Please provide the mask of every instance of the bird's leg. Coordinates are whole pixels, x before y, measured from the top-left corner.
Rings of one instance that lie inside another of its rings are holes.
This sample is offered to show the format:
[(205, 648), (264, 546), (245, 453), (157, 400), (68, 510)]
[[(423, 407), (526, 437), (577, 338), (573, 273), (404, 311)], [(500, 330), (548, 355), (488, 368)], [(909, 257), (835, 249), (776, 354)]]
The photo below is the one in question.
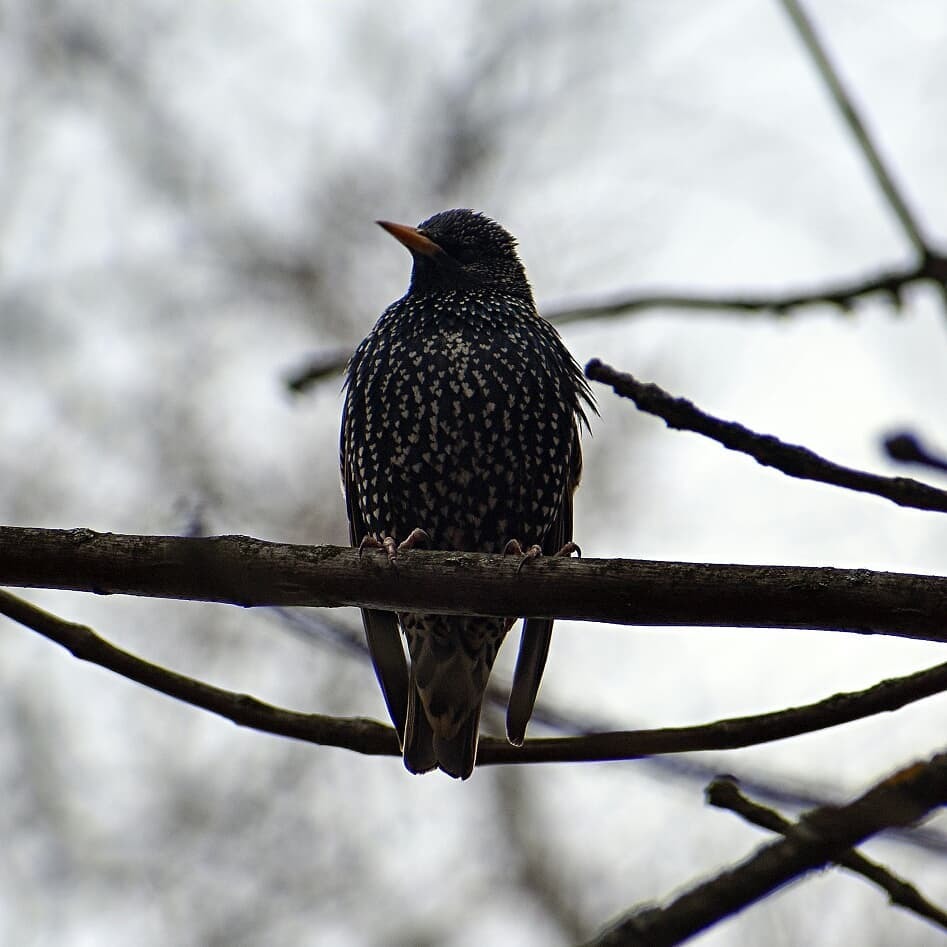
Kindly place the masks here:
[(360, 559), (364, 548), (382, 548), (386, 551), (389, 562), (394, 562), (399, 552), (407, 551), (422, 543), (430, 543), (430, 535), (420, 528), (415, 528), (404, 541), (398, 544), (392, 535), (384, 535), (380, 538), (372, 534), (366, 534), (362, 539), (357, 549), (357, 555)]
[[(516, 555), (522, 557), (516, 570), (518, 574), (527, 561), (541, 557), (543, 553), (540, 545), (534, 544), (524, 551), (520, 542), (516, 539), (511, 539), (504, 548), (503, 555)], [(561, 549), (553, 554), (552, 558), (563, 557), (570, 557), (574, 551), (581, 558), (581, 548), (575, 543), (570, 541), (563, 545)]]

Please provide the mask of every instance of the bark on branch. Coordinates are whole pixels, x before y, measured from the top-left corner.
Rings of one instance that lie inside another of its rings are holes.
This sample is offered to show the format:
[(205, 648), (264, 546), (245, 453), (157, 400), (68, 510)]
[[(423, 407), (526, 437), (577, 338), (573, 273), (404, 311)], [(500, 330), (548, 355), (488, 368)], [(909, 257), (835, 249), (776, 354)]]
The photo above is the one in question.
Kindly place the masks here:
[(791, 880), (839, 859), (845, 852), (886, 828), (911, 825), (947, 802), (947, 754), (936, 755), (925, 763), (915, 763), (892, 775), (846, 806), (815, 809), (788, 827), (784, 838), (765, 846), (738, 865), (685, 891), (665, 907), (639, 908), (593, 942), (598, 945), (646, 945), (650, 947), (677, 944), (760, 899)]
[(540, 558), (517, 571), (519, 561), (513, 557), (412, 550), (390, 565), (381, 551), (367, 551), (360, 558), (353, 548), (332, 546), (292, 546), (235, 535), (204, 538), (106, 534), (84, 529), (66, 531), (0, 526), (0, 585), (229, 603), (239, 605), (367, 606), (392, 610), (420, 610), (437, 613), (551, 617), (635, 625), (819, 629), (947, 642), (947, 578), (856, 569), (754, 565), (728, 565), (659, 561)]
[(672, 396), (655, 384), (640, 382), (630, 374), (621, 372), (595, 358), (586, 364), (585, 373), (588, 379), (610, 385), (615, 393), (633, 401), (639, 410), (661, 417), (670, 428), (695, 432), (718, 442), (728, 449), (750, 455), (761, 465), (771, 467), (795, 478), (825, 483), (858, 492), (873, 494), (903, 507), (947, 513), (947, 491), (907, 477), (886, 477), (836, 464), (801, 446), (783, 442), (773, 436), (756, 433), (736, 422), (719, 419), (702, 411), (686, 399)]
[[(883, 712), (891, 712), (947, 689), (947, 663), (901, 678), (886, 680), (863, 691), (837, 694), (816, 703), (753, 716), (725, 719), (702, 725), (646, 730), (605, 732), (564, 738), (530, 739), (521, 747), (514, 747), (504, 740), (486, 737), (480, 741), (477, 764), (580, 762), (637, 759), (646, 755), (732, 749), (765, 743), (832, 727)], [(112, 645), (88, 627), (64, 620), (0, 589), (0, 613), (68, 649), (76, 658), (98, 665), (145, 686), (245, 726), (265, 732), (370, 755), (399, 755), (397, 736), (392, 728), (364, 718), (333, 718), (321, 714), (301, 713), (270, 705), (246, 694), (231, 692), (162, 667)]]

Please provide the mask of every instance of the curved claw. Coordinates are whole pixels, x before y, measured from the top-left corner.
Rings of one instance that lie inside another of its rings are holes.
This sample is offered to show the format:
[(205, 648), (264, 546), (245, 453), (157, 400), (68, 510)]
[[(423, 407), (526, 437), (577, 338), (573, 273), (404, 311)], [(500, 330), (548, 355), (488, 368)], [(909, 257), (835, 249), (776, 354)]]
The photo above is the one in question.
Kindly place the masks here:
[(357, 558), (361, 558), (365, 548), (381, 548), (383, 544), (374, 536), (370, 534), (366, 534), (360, 542), (357, 548)]
[(376, 535), (368, 534), (363, 537), (357, 548), (357, 557), (360, 559), (365, 548), (379, 549), (383, 548), (386, 552), (389, 563), (395, 562), (399, 553), (412, 549), (421, 544), (429, 545), (431, 541), (429, 534), (421, 528), (415, 528), (402, 543), (397, 544), (393, 536), (385, 535), (379, 539)]
[(521, 560), (516, 570), (517, 575), (520, 572), (527, 561), (533, 559), (543, 556), (542, 548), (538, 545), (534, 544), (524, 551), (520, 542), (516, 539), (511, 539), (504, 548), (503, 554), (522, 556)]
[(410, 550), (421, 544), (430, 546), (431, 542), (431, 537), (425, 530), (416, 527), (411, 532), (397, 547), (397, 551), (401, 552)]

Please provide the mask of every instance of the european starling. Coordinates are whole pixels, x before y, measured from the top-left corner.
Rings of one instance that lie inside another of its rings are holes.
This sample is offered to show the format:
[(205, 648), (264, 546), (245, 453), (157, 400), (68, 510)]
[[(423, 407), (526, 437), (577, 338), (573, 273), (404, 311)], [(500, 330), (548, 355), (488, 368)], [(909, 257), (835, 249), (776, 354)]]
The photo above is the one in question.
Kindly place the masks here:
[[(341, 466), (352, 543), (385, 544), (393, 555), (396, 542), (424, 538), (432, 549), (497, 553), (514, 549), (554, 555), (572, 542), (573, 494), (581, 474), (580, 424), (588, 425), (583, 405), (595, 410), (589, 386), (555, 329), (539, 315), (513, 237), (494, 221), (469, 209), (454, 209), (437, 214), (416, 227), (377, 222), (413, 254), (413, 273), (407, 294), (387, 308), (348, 363), (341, 437)], [(484, 690), (499, 647), (514, 619), (361, 610), (376, 674), (403, 748), (404, 764), (413, 773), (438, 768), (465, 780), (474, 768)], [(507, 716), (507, 733), (512, 744), (521, 745), (546, 661), (553, 620), (528, 619), (522, 636)], [(398, 629), (399, 621), (408, 643), (409, 672)]]

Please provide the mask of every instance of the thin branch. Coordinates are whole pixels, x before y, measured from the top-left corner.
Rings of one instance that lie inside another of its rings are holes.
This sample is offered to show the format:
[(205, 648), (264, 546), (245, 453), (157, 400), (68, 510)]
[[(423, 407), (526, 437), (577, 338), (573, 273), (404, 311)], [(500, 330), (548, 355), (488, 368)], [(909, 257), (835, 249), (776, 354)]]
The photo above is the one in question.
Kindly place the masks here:
[(86, 529), (52, 530), (0, 526), (0, 585), (221, 602), (244, 606), (279, 605), (354, 606), (448, 614), (545, 617), (654, 626), (707, 626), (829, 630), (947, 642), (947, 577), (816, 567), (705, 564), (660, 561), (539, 558), (520, 570), (515, 556), (411, 550), (390, 564), (383, 551), (358, 552), (350, 547), (280, 545), (242, 536), (182, 537), (105, 534)]
[(66, 621), (0, 589), (0, 613), (66, 648), (77, 658), (97, 665), (161, 693), (216, 714), (242, 726), (269, 733), (328, 746), (344, 747), (368, 755), (398, 755), (398, 738), (391, 728), (364, 718), (338, 718), (317, 714), (302, 714), (273, 706), (246, 694), (231, 692), (202, 682), (146, 661), (109, 643), (86, 626)]
[[(635, 759), (647, 755), (741, 748), (832, 727), (884, 712), (889, 712), (947, 690), (947, 663), (909, 676), (888, 680), (862, 691), (839, 694), (807, 706), (696, 726), (596, 734), (564, 738), (529, 740), (519, 749), (500, 739), (485, 738), (480, 744), (477, 765), (552, 762), (592, 762)], [(75, 657), (98, 665), (145, 686), (253, 729), (322, 745), (335, 746), (370, 755), (398, 755), (398, 745), (394, 730), (363, 718), (334, 718), (316, 714), (303, 714), (274, 707), (245, 694), (227, 691), (155, 665), (112, 645), (89, 628), (63, 620), (0, 589), (0, 613), (67, 648)]]
[(885, 438), (883, 444), (885, 451), (889, 458), (905, 463), (912, 463), (928, 467), (943, 472), (947, 472), (947, 457), (939, 455), (925, 445), (917, 435), (909, 431), (902, 431), (890, 435)]
[[(362, 661), (368, 661), (368, 650), (363, 631), (333, 618), (324, 611), (271, 607), (266, 610), (282, 625), (307, 642), (326, 645)], [(830, 804), (831, 791), (824, 788), (758, 772), (730, 770), (743, 789), (772, 804), (788, 805), (800, 810)], [(617, 730), (616, 724), (603, 718), (564, 711), (540, 694), (531, 717), (530, 729), (545, 728), (565, 737)], [(705, 786), (719, 771), (719, 766), (703, 756), (683, 754), (639, 757), (639, 765), (652, 769), (656, 778), (664, 780), (671, 778)], [(887, 834), (888, 839), (941, 854), (947, 854), (947, 835), (932, 829), (895, 830)], [(501, 712), (505, 712), (509, 698), (510, 682), (497, 681), (494, 673), (487, 689), (487, 700)], [(914, 684), (920, 686), (928, 674), (935, 675), (939, 669), (933, 668), (914, 677)], [(893, 682), (885, 681), (870, 690), (889, 688)]]
[(947, 281), (947, 256), (933, 253), (914, 264), (863, 277), (780, 293), (690, 293), (668, 292), (649, 293), (638, 290), (623, 291), (606, 297), (597, 297), (584, 301), (570, 301), (544, 307), (542, 312), (550, 321), (559, 324), (583, 320), (625, 316), (658, 308), (698, 312), (734, 311), (744, 314), (774, 313), (782, 316), (798, 309), (828, 305), (847, 313), (853, 310), (856, 303), (873, 294), (880, 294), (898, 310), (903, 306), (904, 290), (917, 282), (932, 281), (942, 287)]
[[(888, 868), (871, 860), (854, 850), (849, 850), (836, 859), (837, 864), (865, 878), (881, 888), (889, 895), (890, 902), (916, 914), (947, 930), (947, 913), (923, 897), (914, 885), (897, 876)], [(718, 777), (706, 789), (707, 801), (713, 806), (730, 810), (751, 823), (779, 834), (788, 835), (792, 829), (792, 822), (776, 811), (754, 802), (742, 793), (732, 778)]]
[(839, 693), (811, 704), (757, 715), (725, 719), (706, 724), (680, 727), (587, 734), (579, 737), (532, 739), (520, 750), (501, 741), (489, 742), (489, 754), (478, 758), (478, 763), (547, 762), (584, 762), (634, 759), (642, 756), (674, 753), (729, 750), (776, 741), (841, 725), (881, 713), (894, 711), (922, 699), (947, 691), (947, 663), (903, 677), (886, 680), (860, 691)]
[(798, 0), (782, 0), (783, 6), (813, 61), (835, 104), (863, 154), (878, 185), (898, 219), (903, 230), (922, 260), (930, 254), (929, 245), (923, 234), (920, 223), (909, 207), (862, 119), (850, 93), (846, 90), (837, 70), (831, 61), (809, 18)]
[(656, 385), (639, 382), (632, 375), (620, 372), (594, 358), (586, 366), (585, 373), (588, 378), (611, 386), (616, 393), (633, 401), (639, 410), (661, 417), (670, 428), (693, 431), (721, 443), (726, 448), (747, 454), (764, 466), (770, 466), (792, 477), (824, 483), (885, 498), (900, 506), (928, 511), (947, 512), (947, 492), (910, 478), (881, 476), (838, 465), (801, 446), (784, 443), (773, 436), (755, 433), (737, 422), (724, 421), (703, 412), (688, 400), (672, 396)]
[(293, 394), (301, 394), (323, 379), (337, 376), (344, 371), (355, 348), (354, 344), (351, 349), (339, 347), (320, 350), (311, 355), (307, 361), (296, 368), (287, 371), (284, 375), (284, 383), (287, 389)]
[(593, 943), (600, 945), (646, 945), (650, 947), (678, 944), (757, 901), (796, 878), (839, 859), (842, 853), (887, 828), (911, 825), (947, 802), (947, 752), (924, 763), (915, 763), (888, 777), (849, 805), (815, 809), (790, 826), (784, 838), (763, 847), (740, 864), (692, 887), (665, 907), (644, 907), (631, 912)]
[[(774, 313), (781, 316), (799, 309), (832, 306), (844, 313), (852, 312), (856, 304), (869, 295), (879, 294), (898, 310), (902, 308), (906, 289), (919, 282), (932, 281), (941, 287), (947, 286), (947, 256), (932, 252), (913, 265), (885, 271), (872, 275), (780, 293), (714, 293), (628, 290), (609, 295), (550, 304), (542, 307), (543, 315), (553, 323), (560, 325), (578, 321), (622, 317), (655, 309), (675, 309), (687, 312), (738, 312), (745, 315)], [(340, 374), (346, 366), (352, 350), (337, 348), (316, 351), (307, 363), (286, 372), (284, 379), (287, 388), (294, 394), (302, 393), (320, 381)]]

